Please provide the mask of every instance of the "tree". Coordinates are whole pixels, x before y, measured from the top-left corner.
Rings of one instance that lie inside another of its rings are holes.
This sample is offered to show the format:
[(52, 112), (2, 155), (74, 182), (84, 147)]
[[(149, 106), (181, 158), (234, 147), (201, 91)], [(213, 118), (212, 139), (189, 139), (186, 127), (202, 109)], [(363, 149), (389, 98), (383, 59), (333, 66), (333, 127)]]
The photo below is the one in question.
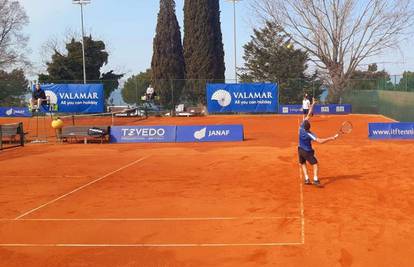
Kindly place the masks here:
[(281, 27), (294, 43), (308, 52), (317, 66), (327, 74), (330, 83), (329, 98), (330, 102), (337, 102), (355, 70), (367, 58), (382, 53), (385, 49), (397, 46), (401, 39), (407, 36), (407, 31), (413, 24), (414, 13), (413, 2), (409, 0), (286, 0), (253, 0), (253, 7), (262, 19), (270, 20)]
[(414, 72), (409, 71), (405, 71), (403, 74), (403, 76), (399, 82), (398, 86), (399, 90), (406, 91), (414, 91)]
[(156, 34), (153, 43), (153, 55), (151, 64), (153, 85), (155, 90), (160, 97), (160, 102), (164, 105), (173, 103), (171, 88), (171, 82), (174, 80), (183, 80), (185, 77), (185, 67), (180, 29), (175, 12), (175, 0), (160, 0), (160, 10), (158, 16), (158, 21), (156, 29)]
[(31, 91), (29, 89), (29, 84), (25, 77), (24, 71), (20, 69), (16, 69), (8, 73), (7, 71), (0, 70), (0, 106), (20, 106), (24, 105), (24, 95)]
[[(83, 71), (82, 48), (82, 43), (72, 38), (72, 40), (66, 44), (66, 52), (62, 52), (55, 49), (50, 62), (46, 62), (48, 74), (39, 74), (39, 82), (49, 82), (60, 83), (64, 82), (79, 83), (83, 82)], [(108, 99), (111, 94), (119, 85), (119, 79), (123, 77), (123, 74), (116, 74), (111, 71), (104, 73), (101, 72), (101, 68), (108, 63), (108, 58), (109, 56), (103, 41), (97, 40), (93, 40), (91, 36), (85, 38), (85, 49), (86, 75), (87, 81), (93, 83), (101, 82), (104, 84), (105, 98)]]
[(145, 72), (141, 72), (137, 75), (134, 75), (127, 80), (123, 87), (121, 92), (124, 102), (125, 102), (129, 104), (134, 104), (138, 103), (139, 99), (143, 96), (145, 95), (146, 90), (150, 84), (152, 75), (151, 73), (151, 69), (147, 69)]
[(244, 45), (244, 67), (240, 69), (243, 73), (239, 76), (243, 82), (264, 82), (269, 81), (278, 83), (280, 92), (280, 102), (286, 104), (294, 104), (300, 102), (305, 92), (312, 94), (318, 98), (322, 92), (321, 87), (322, 84), (318, 77), (317, 73), (310, 75), (306, 74), (308, 66), (307, 63), (309, 60), (307, 53), (299, 49), (295, 49), (288, 38), (278, 26), (271, 22), (266, 22), (265, 27), (258, 29), (253, 29), (254, 33), (251, 37), (251, 41)]
[[(199, 79), (219, 81), (223, 81), (225, 77), (224, 51), (222, 39), (220, 16), (219, 0), (185, 0), (184, 7), (184, 55), (186, 66), (186, 79)], [(205, 83), (201, 82), (200, 84), (196, 83), (189, 88), (197, 101), (205, 102)]]
[(23, 34), (23, 27), (27, 25), (29, 21), (25, 11), (18, 1), (0, 0), (0, 69), (6, 69), (19, 63), (23, 63), (25, 60), (23, 52), (25, 47), (26, 47), (28, 38)]
[(385, 70), (379, 71), (378, 70), (377, 64), (371, 64), (368, 66), (368, 70), (364, 71), (358, 70), (354, 71), (354, 72), (351, 76), (347, 86), (351, 90), (388, 90), (393, 88), (395, 86), (391, 82), (389, 74)]

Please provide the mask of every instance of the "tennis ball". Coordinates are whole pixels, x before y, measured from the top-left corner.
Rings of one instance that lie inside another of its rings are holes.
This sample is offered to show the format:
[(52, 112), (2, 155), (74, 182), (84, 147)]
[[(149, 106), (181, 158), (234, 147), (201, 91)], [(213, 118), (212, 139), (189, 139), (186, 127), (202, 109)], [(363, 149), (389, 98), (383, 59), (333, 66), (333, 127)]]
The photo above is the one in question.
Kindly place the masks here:
[(53, 120), (51, 124), (52, 128), (56, 129), (60, 129), (62, 128), (64, 123), (63, 122), (62, 120), (58, 118), (58, 119)]
[(287, 46), (288, 49), (292, 49), (293, 48), (293, 44), (289, 43)]

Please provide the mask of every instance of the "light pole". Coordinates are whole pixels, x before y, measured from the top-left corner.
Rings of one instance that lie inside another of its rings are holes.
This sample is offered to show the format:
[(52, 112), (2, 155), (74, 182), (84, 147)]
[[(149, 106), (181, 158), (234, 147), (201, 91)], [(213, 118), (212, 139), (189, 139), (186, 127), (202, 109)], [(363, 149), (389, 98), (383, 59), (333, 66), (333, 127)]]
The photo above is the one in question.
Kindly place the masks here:
[(88, 4), (92, 1), (90, 0), (72, 0), (72, 3), (80, 5), (81, 13), (81, 19), (82, 37), (82, 50), (83, 68), (83, 72), (84, 84), (86, 84), (86, 73), (85, 54), (85, 50), (84, 27), (83, 10), (83, 6)]
[(236, 3), (242, 0), (225, 0), (233, 3), (233, 18), (234, 36), (234, 63), (235, 79), (236, 83), (238, 82), (237, 73), (237, 39), (236, 14)]

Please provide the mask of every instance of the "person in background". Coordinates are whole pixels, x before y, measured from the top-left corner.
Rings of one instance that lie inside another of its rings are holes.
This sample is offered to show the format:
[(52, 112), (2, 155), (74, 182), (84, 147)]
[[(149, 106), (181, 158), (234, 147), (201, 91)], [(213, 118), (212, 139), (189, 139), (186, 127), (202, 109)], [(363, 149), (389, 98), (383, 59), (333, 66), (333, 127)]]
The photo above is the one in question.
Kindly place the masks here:
[(35, 111), (39, 111), (40, 108), (43, 103), (47, 103), (47, 97), (44, 90), (41, 88), (40, 84), (36, 84), (35, 89), (32, 93), (31, 103), (31, 107), (32, 111), (37, 110)]
[(155, 91), (153, 87), (150, 85), (152, 84), (150, 84), (146, 91), (146, 100), (148, 101), (153, 100), (155, 95)]
[(309, 95), (305, 94), (302, 102), (303, 116), (303, 120), (306, 120), (304, 119), (308, 116), (310, 105), (311, 107), (310, 99), (309, 101), (308, 96)]

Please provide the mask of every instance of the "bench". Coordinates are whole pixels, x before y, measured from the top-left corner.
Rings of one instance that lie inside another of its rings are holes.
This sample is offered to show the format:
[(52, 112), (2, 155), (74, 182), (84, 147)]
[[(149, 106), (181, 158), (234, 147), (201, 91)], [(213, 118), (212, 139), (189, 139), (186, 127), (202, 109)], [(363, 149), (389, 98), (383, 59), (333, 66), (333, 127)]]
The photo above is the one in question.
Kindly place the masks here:
[[(71, 140), (79, 141), (78, 140), (78, 138), (82, 138), (85, 144), (90, 140), (92, 139), (93, 140), (100, 139), (100, 140), (102, 144), (105, 140), (109, 140), (109, 138), (110, 126), (64, 126), (60, 135), (60, 139), (61, 141), (65, 140), (69, 142)], [(102, 134), (91, 135), (90, 133), (90, 129), (97, 129), (102, 130)]]
[(203, 107), (185, 107), (184, 104), (181, 104), (176, 107), (176, 116), (188, 117), (197, 116), (201, 116), (205, 114)]
[(25, 140), (25, 135), (29, 133), (23, 131), (23, 123), (18, 123), (20, 124), (12, 125), (0, 125), (0, 150), (3, 149), (3, 145), (5, 141), (9, 141), (10, 143), (11, 144), (16, 142), (16, 137), (19, 136), (19, 141), (18, 145), (20, 146), (24, 146)]

